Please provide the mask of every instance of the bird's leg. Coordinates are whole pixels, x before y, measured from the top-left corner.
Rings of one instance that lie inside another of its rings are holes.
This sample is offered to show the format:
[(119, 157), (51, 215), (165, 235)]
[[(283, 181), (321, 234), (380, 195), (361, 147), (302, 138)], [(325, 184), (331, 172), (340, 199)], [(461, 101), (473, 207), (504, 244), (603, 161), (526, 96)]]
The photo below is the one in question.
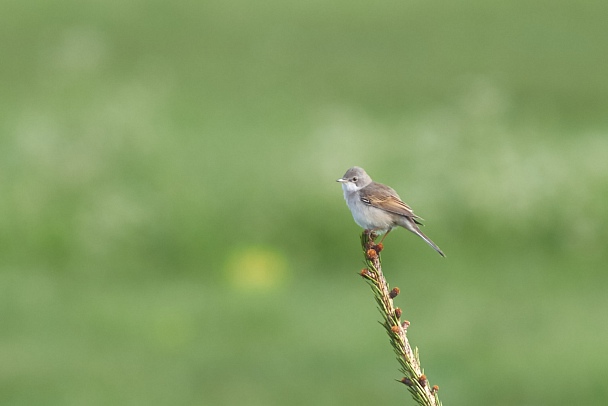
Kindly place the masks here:
[(389, 228), (387, 232), (384, 235), (379, 243), (380, 244), (382, 244), (387, 235), (389, 234), (392, 229), (393, 228)]
[(367, 235), (368, 244), (371, 248), (374, 244), (375, 246), (375, 240), (378, 236), (375, 231), (374, 229), (365, 229), (364, 231), (365, 235)]
[(376, 232), (375, 230), (370, 230), (370, 238), (373, 243), (375, 243), (375, 241), (378, 237), (379, 236)]

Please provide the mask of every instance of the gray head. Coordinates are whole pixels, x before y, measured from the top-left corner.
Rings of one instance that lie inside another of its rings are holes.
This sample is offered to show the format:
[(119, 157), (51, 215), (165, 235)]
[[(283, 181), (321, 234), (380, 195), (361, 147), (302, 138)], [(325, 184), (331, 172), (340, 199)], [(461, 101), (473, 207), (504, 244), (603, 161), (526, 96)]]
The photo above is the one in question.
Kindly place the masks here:
[(370, 184), (373, 181), (363, 168), (355, 166), (347, 170), (343, 177), (336, 181), (342, 183), (342, 186), (345, 191), (357, 191)]

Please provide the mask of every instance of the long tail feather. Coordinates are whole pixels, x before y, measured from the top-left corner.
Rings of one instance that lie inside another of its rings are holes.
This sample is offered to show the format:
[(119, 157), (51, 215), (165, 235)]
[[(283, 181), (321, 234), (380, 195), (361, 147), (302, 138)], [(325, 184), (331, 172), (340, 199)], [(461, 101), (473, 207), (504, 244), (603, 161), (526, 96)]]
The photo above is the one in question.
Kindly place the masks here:
[(439, 247), (429, 238), (421, 231), (415, 223), (408, 219), (406, 219), (401, 225), (405, 228), (417, 235), (421, 238), (428, 244), (443, 257), (445, 257), (445, 255)]

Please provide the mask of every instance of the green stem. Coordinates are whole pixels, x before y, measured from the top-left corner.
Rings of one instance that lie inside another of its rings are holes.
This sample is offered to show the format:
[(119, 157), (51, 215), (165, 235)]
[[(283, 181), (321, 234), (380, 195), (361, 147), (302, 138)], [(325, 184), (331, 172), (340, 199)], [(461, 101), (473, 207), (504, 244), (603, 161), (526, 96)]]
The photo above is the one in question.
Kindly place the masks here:
[(407, 329), (410, 322), (400, 320), (401, 311), (396, 309), (393, 304), (393, 299), (400, 291), (396, 288), (391, 290), (382, 272), (380, 253), (382, 249), (382, 244), (375, 245), (373, 235), (366, 231), (360, 236), (367, 268), (361, 271), (361, 276), (370, 284), (380, 311), (384, 319), (382, 323), (386, 330), (401, 367), (400, 371), (404, 374), (404, 378), (399, 381), (405, 384), (415, 401), (421, 406), (442, 406), (437, 394), (438, 386), (431, 387), (428, 380), (421, 367), (417, 348), (412, 349), (407, 338)]

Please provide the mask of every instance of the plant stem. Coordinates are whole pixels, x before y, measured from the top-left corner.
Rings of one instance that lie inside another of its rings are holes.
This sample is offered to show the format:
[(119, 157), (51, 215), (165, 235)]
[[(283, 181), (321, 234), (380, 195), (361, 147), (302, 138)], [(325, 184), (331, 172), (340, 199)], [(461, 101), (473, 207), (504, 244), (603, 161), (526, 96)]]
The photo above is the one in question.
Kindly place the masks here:
[(382, 272), (380, 255), (379, 254), (382, 249), (382, 244), (375, 244), (374, 235), (366, 230), (361, 234), (361, 242), (364, 252), (367, 268), (361, 271), (361, 276), (370, 284), (380, 311), (384, 318), (383, 325), (387, 332), (401, 367), (401, 371), (405, 376), (399, 381), (406, 385), (412, 396), (419, 405), (428, 406), (441, 406), (438, 396), (438, 386), (431, 387), (425, 374), (420, 364), (417, 348), (412, 349), (407, 338), (407, 329), (410, 323), (406, 321), (401, 322), (401, 310), (393, 306), (393, 298), (399, 294), (399, 289), (395, 287), (391, 290)]

